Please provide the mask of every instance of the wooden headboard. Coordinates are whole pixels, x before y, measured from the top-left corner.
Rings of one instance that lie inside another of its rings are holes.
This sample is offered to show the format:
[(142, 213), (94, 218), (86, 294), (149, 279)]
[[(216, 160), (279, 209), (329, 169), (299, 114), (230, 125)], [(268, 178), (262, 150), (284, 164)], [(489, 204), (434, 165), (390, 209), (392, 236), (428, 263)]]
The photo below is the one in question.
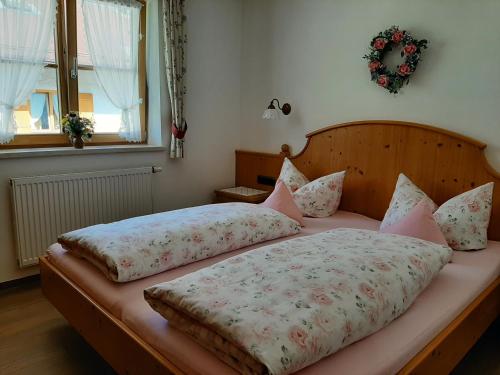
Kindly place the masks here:
[(268, 190), (273, 190), (265, 177), (278, 178), (283, 159), (286, 155), (310, 180), (336, 171), (347, 170), (340, 209), (359, 213), (379, 220), (383, 218), (393, 192), (398, 175), (402, 172), (427, 193), (436, 203), (440, 204), (454, 196), (490, 181), (495, 182), (492, 215), (489, 228), (489, 239), (500, 240), (500, 174), (489, 165), (484, 154), (486, 145), (473, 139), (445, 130), (426, 125), (396, 121), (375, 120), (353, 122), (331, 126), (308, 134), (306, 146), (298, 155), (290, 156), (288, 145), (283, 145), (281, 154), (270, 154), (240, 150), (236, 150), (236, 184)]

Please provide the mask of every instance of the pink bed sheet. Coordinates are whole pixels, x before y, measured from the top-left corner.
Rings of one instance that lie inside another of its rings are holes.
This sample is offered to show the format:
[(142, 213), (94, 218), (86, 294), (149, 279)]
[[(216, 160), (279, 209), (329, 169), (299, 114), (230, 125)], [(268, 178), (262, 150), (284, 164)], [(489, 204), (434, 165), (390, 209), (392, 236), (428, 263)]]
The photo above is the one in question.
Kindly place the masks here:
[[(374, 375), (395, 373), (427, 344), (430, 340), (450, 322), (500, 274), (500, 242), (490, 242), (487, 249), (475, 252), (454, 252), (452, 262), (444, 267), (437, 279), (419, 296), (413, 306), (402, 316), (380, 331), (301, 371), (303, 375), (331, 374)], [(150, 308), (143, 298), (143, 290), (149, 286), (176, 278), (253, 248), (285, 240), (278, 239), (194, 263), (147, 278), (123, 284), (114, 283), (105, 278), (94, 266), (69, 254), (56, 244), (49, 248), (50, 261), (98, 303), (123, 322), (153, 347), (180, 367), (190, 369), (190, 373), (213, 375), (236, 374), (233, 370), (181, 332), (169, 327), (168, 322)], [(339, 211), (331, 217), (322, 219), (306, 219), (306, 225), (299, 237), (335, 228), (344, 227), (378, 230), (380, 222), (364, 216), (343, 211)]]

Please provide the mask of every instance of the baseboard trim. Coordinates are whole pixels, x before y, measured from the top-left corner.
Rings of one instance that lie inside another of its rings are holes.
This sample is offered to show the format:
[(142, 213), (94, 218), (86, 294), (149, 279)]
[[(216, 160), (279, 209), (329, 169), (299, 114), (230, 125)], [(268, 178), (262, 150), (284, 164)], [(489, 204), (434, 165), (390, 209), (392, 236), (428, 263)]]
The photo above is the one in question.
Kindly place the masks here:
[(0, 291), (26, 285), (27, 284), (36, 283), (40, 283), (40, 274), (34, 274), (36, 275), (32, 275), (18, 279), (11, 280), (3, 282), (0, 283)]

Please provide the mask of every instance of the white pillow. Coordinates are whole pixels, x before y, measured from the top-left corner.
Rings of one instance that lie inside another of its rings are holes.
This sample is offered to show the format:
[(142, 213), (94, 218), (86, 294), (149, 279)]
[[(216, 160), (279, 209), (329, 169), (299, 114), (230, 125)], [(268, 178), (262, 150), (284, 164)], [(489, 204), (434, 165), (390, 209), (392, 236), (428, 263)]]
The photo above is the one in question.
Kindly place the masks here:
[(424, 198), (434, 212), (434, 217), (449, 245), (455, 250), (475, 250), (484, 249), (487, 245), (487, 233), (491, 212), (494, 183), (491, 182), (461, 194), (452, 198), (439, 207), (419, 188), (403, 174), (400, 174), (388, 209), (381, 224), (381, 230), (400, 220)]
[(317, 218), (330, 216), (335, 213), (339, 206), (341, 198), (343, 182), (346, 171), (342, 171), (321, 177), (304, 185), (293, 193), (294, 201), (304, 216), (316, 217)]
[(282, 181), (292, 193), (308, 183), (309, 181), (293, 164), (288, 158), (285, 158), (282, 167), (278, 180)]
[(492, 199), (494, 183), (490, 182), (452, 198), (439, 207), (434, 214), (434, 218), (440, 227), (450, 247), (456, 250), (474, 250), (487, 248), (487, 230), (489, 223), (492, 205)]
[(433, 212), (437, 209), (437, 205), (420, 189), (407, 177), (401, 173), (398, 178), (394, 192), (388, 208), (382, 221), (380, 228), (381, 230), (401, 220), (405, 216), (424, 198)]

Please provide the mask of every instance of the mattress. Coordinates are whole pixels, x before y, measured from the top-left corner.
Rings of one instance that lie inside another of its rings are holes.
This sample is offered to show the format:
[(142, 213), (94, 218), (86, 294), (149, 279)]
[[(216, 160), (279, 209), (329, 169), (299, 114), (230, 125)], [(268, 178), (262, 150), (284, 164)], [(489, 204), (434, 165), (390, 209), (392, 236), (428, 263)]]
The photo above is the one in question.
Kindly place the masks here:
[[(473, 252), (454, 252), (451, 263), (447, 264), (436, 279), (417, 299), (407, 312), (380, 331), (322, 360), (300, 372), (307, 375), (326, 374), (388, 374), (397, 372), (448, 324), (490, 284), (500, 275), (500, 242), (489, 241), (487, 249)], [(143, 279), (123, 284), (114, 283), (106, 279), (102, 273), (86, 261), (70, 255), (55, 243), (49, 250), (49, 261), (80, 287), (97, 303), (123, 322), (144, 340), (178, 366), (200, 374), (235, 374), (234, 370), (226, 365), (187, 336), (169, 326), (167, 321), (151, 309), (142, 296), (146, 287), (176, 278), (248, 250), (295, 237), (316, 233), (330, 229), (344, 227), (377, 230), (380, 223), (364, 216), (343, 211), (339, 211), (331, 217), (319, 219), (305, 218), (306, 226), (298, 235), (259, 244), (181, 267)]]

